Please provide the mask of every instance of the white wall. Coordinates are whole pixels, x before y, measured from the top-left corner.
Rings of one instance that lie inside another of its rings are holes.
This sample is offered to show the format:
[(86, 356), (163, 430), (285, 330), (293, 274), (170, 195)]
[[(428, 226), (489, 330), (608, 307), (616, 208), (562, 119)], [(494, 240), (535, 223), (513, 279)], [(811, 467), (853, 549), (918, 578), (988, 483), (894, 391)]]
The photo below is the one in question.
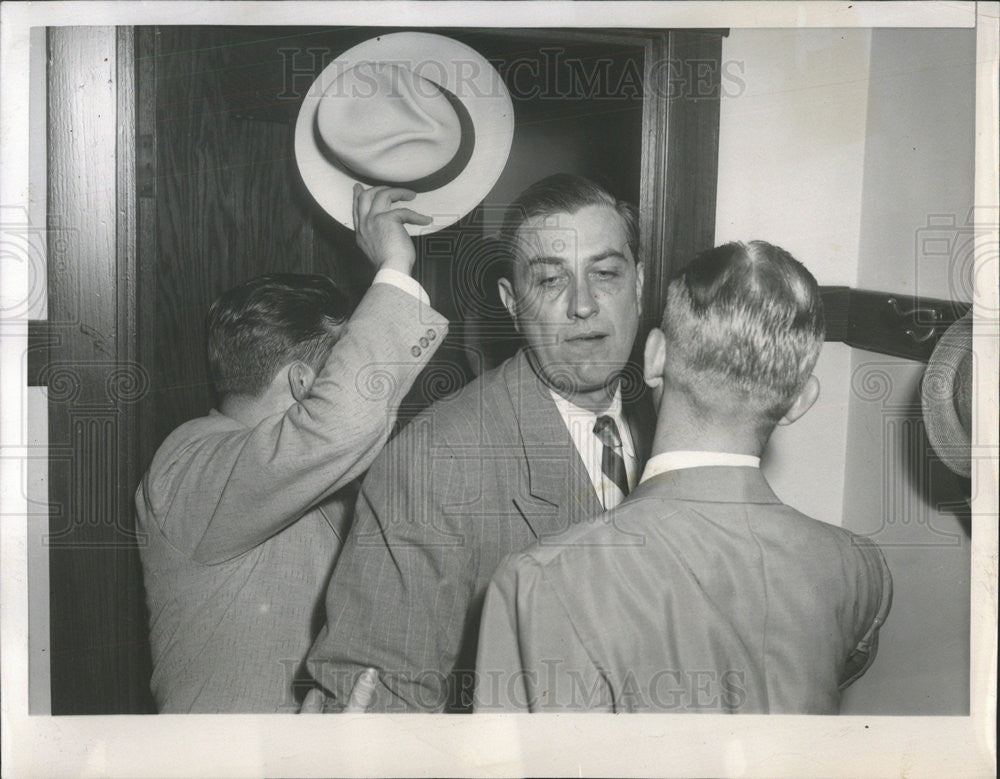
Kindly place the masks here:
[(723, 41), (722, 58), (730, 69), (741, 67), (746, 88), (739, 94), (722, 98), (720, 123), (719, 178), (716, 218), (716, 238), (719, 243), (730, 240), (762, 239), (782, 246), (809, 267), (821, 285), (853, 285), (857, 278), (871, 32), (867, 30), (812, 29), (734, 29)]
[[(27, 529), (28, 537), (27, 557), (29, 610), (28, 644), (29, 714), (43, 716), (51, 712), (49, 553), (45, 539), (49, 531), (48, 470), (48, 391), (42, 387), (27, 387), (22, 412), (26, 427), (24, 438), (33, 454), (26, 464)], [(24, 315), (26, 319), (47, 320), (47, 290), (44, 284), (47, 261), (47, 233), (40, 227), (47, 223), (47, 141), (45, 132), (34, 132), (29, 136), (29, 224), (36, 228), (33, 233), (40, 262), (34, 270), (39, 275), (37, 293)], [(29, 108), (30, 128), (45, 128), (47, 119), (47, 68), (46, 27), (32, 27), (30, 33), (29, 73), (30, 85)]]
[(820, 397), (810, 411), (792, 425), (776, 428), (762, 459), (762, 468), (772, 488), (784, 502), (814, 518), (837, 525), (842, 524), (848, 411), (850, 399), (848, 384), (851, 362), (851, 348), (841, 343), (825, 343), (814, 371), (821, 385)]
[(965, 715), (969, 712), (970, 543), (968, 519), (964, 519), (963, 483), (935, 460), (924, 432), (919, 403), (919, 386), (924, 364), (854, 349), (851, 367), (855, 390), (850, 409), (844, 503), (844, 527), (872, 538), (881, 548), (893, 577), (894, 591), (891, 611), (881, 632), (877, 659), (862, 679), (846, 691), (842, 707), (844, 713)]
[[(808, 29), (737, 29), (723, 40), (722, 56), (729, 73), (740, 73), (744, 88), (740, 91), (729, 78), (721, 104), (719, 178), (716, 219), (716, 241), (763, 239), (787, 249), (811, 270), (821, 285), (857, 285), (871, 32), (867, 30)], [(811, 516), (836, 524), (841, 524), (849, 395), (850, 349), (839, 342), (825, 344), (815, 371), (822, 388), (819, 404), (796, 424), (776, 431), (764, 459), (764, 470), (775, 491), (786, 502)]]
[(927, 30), (880, 29), (872, 32), (871, 75), (868, 109), (858, 287), (971, 302), (972, 264), (972, 231), (968, 222), (973, 202), (975, 81), (975, 29)]
[(28, 637), (29, 713), (33, 715), (51, 714), (50, 624), (49, 581), (49, 550), (46, 541), (49, 531), (48, 469), (48, 390), (42, 387), (27, 387), (24, 404), (25, 436), (29, 451), (35, 454), (25, 462), (25, 495), (27, 499), (27, 555), (29, 608)]
[[(971, 289), (971, 233), (963, 228), (973, 202), (975, 30), (801, 30), (733, 30), (722, 46), (727, 68), (742, 67), (745, 91), (722, 99), (716, 241), (760, 238), (783, 246), (810, 268), (821, 283), (969, 301)], [(864, 678), (846, 691), (844, 713), (960, 714), (968, 711), (970, 541), (962, 507), (962, 483), (934, 460), (923, 432), (918, 395), (924, 364), (827, 343), (815, 371), (823, 387), (819, 404), (796, 424), (776, 431), (764, 461), (765, 471), (780, 498), (808, 514), (872, 537), (883, 549), (895, 581), (894, 605), (882, 633), (878, 658)]]
[[(969, 712), (970, 539), (963, 498), (964, 485), (934, 459), (924, 432), (919, 403), (919, 385), (925, 365), (853, 349), (851, 364), (854, 390), (848, 419), (844, 527), (871, 536), (882, 548), (895, 582), (892, 610), (880, 638), (879, 657), (864, 679), (845, 695), (844, 711), (874, 713), (960, 714)], [(858, 287), (965, 300), (970, 299), (972, 275), (971, 232), (962, 229), (974, 201), (974, 164), (975, 30), (876, 30), (872, 32), (871, 67)]]

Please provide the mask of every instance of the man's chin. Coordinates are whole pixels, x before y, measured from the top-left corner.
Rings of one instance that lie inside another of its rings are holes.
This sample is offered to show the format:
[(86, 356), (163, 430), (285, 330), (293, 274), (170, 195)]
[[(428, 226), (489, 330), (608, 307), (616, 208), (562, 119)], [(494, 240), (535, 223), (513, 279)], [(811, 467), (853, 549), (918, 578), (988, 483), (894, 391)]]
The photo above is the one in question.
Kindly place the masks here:
[(596, 375), (581, 375), (555, 372), (548, 377), (548, 382), (555, 390), (568, 399), (572, 400), (574, 396), (583, 395), (592, 397), (601, 393), (610, 393), (615, 385), (615, 380), (618, 375), (618, 370), (612, 374)]
[(587, 358), (585, 362), (577, 359), (546, 359), (545, 355), (528, 352), (536, 371), (547, 385), (569, 399), (576, 395), (593, 395), (614, 387), (616, 379), (624, 368), (627, 359), (615, 360), (605, 357), (593, 355)]

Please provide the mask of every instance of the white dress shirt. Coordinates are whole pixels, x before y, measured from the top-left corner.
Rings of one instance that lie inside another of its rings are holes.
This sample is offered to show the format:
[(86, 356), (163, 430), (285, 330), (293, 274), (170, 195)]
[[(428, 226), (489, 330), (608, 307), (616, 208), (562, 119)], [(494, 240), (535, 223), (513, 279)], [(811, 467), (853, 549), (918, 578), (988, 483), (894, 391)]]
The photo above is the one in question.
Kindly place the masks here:
[(550, 389), (551, 395), (586, 468), (597, 495), (606, 510), (614, 507), (623, 497), (620, 488), (604, 475), (602, 468), (603, 444), (593, 430), (599, 416), (610, 415), (617, 425), (622, 442), (622, 453), (630, 489), (636, 485), (638, 477), (638, 463), (630, 430), (623, 417), (621, 394), (619, 387), (608, 409), (598, 414), (579, 407)]
[(640, 483), (665, 472), (689, 468), (713, 466), (759, 467), (760, 461), (759, 457), (741, 454), (723, 452), (688, 450), (675, 450), (661, 453), (651, 457), (647, 462), (641, 478)]
[(429, 298), (422, 285), (409, 275), (393, 269), (387, 268), (383, 268), (376, 273), (372, 283), (386, 283), (396, 287), (412, 295), (425, 305), (430, 306)]

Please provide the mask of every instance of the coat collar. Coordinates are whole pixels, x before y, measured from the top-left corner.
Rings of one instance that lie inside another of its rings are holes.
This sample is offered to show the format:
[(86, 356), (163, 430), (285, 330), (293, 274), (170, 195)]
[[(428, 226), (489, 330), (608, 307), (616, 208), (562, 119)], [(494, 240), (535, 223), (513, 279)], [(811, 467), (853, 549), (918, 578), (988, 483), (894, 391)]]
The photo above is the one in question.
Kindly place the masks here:
[[(603, 510), (586, 468), (551, 396), (549, 388), (538, 376), (524, 348), (500, 368), (511, 401), (514, 419), (518, 427), (528, 472), (527, 496), (514, 499), (519, 509), (536, 536), (565, 529), (567, 524), (600, 515)], [(629, 425), (641, 469), (648, 457), (655, 426), (655, 416), (648, 396), (630, 390), (626, 387), (623, 392), (623, 413)]]
[(726, 466), (710, 466), (674, 470), (659, 474), (642, 483), (627, 499), (656, 498), (703, 502), (772, 504), (781, 503), (780, 499), (776, 496), (759, 468)]

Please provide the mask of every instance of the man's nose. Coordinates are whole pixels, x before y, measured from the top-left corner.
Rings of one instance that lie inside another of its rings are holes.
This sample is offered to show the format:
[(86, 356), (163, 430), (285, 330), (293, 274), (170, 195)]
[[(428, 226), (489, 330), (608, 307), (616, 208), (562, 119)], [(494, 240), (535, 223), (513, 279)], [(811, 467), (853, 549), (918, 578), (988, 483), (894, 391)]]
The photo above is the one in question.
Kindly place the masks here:
[(584, 319), (590, 317), (598, 311), (599, 307), (588, 279), (584, 277), (576, 281), (572, 287), (567, 314), (570, 319), (579, 318)]

